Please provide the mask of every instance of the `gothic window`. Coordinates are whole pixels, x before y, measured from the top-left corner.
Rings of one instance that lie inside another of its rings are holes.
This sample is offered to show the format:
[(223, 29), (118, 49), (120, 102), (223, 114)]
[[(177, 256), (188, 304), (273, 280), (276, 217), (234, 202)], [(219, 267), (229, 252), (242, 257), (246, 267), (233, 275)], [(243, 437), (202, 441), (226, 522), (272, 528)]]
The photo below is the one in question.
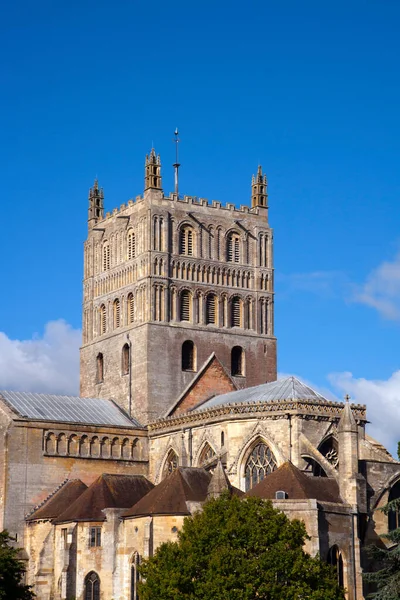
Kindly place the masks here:
[(110, 246), (108, 242), (106, 242), (103, 246), (103, 271), (109, 270), (110, 268)]
[(136, 247), (135, 234), (132, 230), (128, 233), (127, 240), (127, 254), (128, 260), (135, 258), (136, 254)]
[(120, 303), (119, 299), (116, 299), (113, 304), (113, 313), (114, 325), (114, 329), (120, 327)]
[(180, 231), (179, 244), (179, 253), (185, 255), (190, 256), (194, 256), (194, 232), (192, 228), (188, 226), (183, 226)]
[(100, 580), (97, 574), (92, 571), (85, 578), (85, 593), (84, 600), (100, 600)]
[(208, 294), (206, 298), (206, 324), (216, 324), (217, 304), (217, 298), (215, 294)]
[[(390, 532), (400, 527), (400, 508), (397, 508), (397, 510), (392, 510), (388, 512), (388, 528)], [(388, 500), (389, 502), (400, 498), (400, 481), (398, 481), (391, 489)]]
[(244, 352), (242, 347), (238, 346), (233, 346), (231, 353), (231, 374), (234, 376), (244, 376), (244, 367), (245, 357)]
[(104, 362), (103, 355), (104, 354), (100, 353), (97, 355), (96, 362), (96, 382), (98, 383), (102, 383), (104, 378)]
[(171, 449), (168, 454), (164, 465), (163, 474), (163, 478), (164, 478), (169, 475), (178, 468), (178, 457), (176, 453), (175, 453), (173, 449)]
[(246, 462), (245, 469), (245, 485), (246, 491), (252, 488), (265, 478), (265, 476), (273, 472), (277, 467), (277, 463), (274, 455), (267, 444), (263, 442), (259, 442), (253, 449)]
[(180, 294), (180, 321), (191, 321), (192, 305), (192, 297), (189, 291), (185, 290)]
[(231, 327), (242, 327), (242, 303), (241, 299), (237, 296), (236, 296), (232, 298), (231, 303)]
[(227, 244), (227, 259), (229, 262), (240, 263), (240, 237), (237, 233), (232, 233), (228, 235)]
[(122, 369), (122, 374), (125, 375), (129, 373), (130, 369), (130, 347), (128, 343), (127, 343), (123, 346), (122, 351), (122, 363), (121, 365)]
[(133, 557), (131, 564), (131, 589), (130, 600), (138, 600), (138, 593), (139, 571), (138, 569), (140, 561), (139, 554), (136, 552)]
[(196, 363), (196, 349), (194, 343), (190, 340), (186, 340), (182, 345), (182, 371), (194, 371), (196, 366), (195, 361)]
[(102, 335), (106, 333), (107, 324), (106, 313), (106, 307), (103, 303), (100, 307), (99, 311), (100, 315), (100, 334)]
[(339, 464), (338, 451), (338, 445), (336, 440), (332, 435), (320, 445), (318, 449), (321, 454), (330, 462), (333, 467), (337, 469)]
[(216, 460), (216, 454), (210, 444), (206, 443), (200, 455), (199, 462), (199, 467), (203, 467), (207, 470), (212, 471), (215, 466)]
[(328, 564), (332, 565), (335, 569), (337, 574), (337, 581), (338, 585), (342, 588), (344, 587), (343, 566), (343, 560), (342, 555), (337, 545), (333, 545), (329, 550), (327, 560)]
[(135, 305), (133, 293), (129, 293), (127, 299), (127, 320), (128, 324), (132, 324), (134, 322), (135, 314)]

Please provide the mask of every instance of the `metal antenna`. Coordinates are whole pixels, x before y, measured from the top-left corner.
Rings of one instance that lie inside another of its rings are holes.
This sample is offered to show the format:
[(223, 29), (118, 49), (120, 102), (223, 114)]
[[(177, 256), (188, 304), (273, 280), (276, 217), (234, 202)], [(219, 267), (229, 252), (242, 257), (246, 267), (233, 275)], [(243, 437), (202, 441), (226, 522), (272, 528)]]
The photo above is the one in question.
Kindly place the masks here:
[(180, 141), (178, 137), (178, 128), (176, 128), (174, 134), (175, 135), (174, 142), (176, 146), (176, 160), (174, 164), (173, 165), (175, 172), (175, 193), (179, 198), (179, 174), (178, 172), (180, 165), (178, 161), (178, 145)]

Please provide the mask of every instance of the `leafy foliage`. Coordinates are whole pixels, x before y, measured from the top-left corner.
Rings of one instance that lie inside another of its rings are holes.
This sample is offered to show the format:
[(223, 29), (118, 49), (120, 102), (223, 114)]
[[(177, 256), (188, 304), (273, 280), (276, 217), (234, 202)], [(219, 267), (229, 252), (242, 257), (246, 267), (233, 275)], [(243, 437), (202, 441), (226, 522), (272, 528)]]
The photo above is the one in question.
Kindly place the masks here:
[(30, 600), (35, 597), (29, 586), (24, 585), (21, 581), (24, 574), (24, 564), (17, 558), (19, 550), (11, 546), (13, 539), (9, 536), (8, 532), (5, 530), (0, 533), (0, 600)]
[(141, 573), (145, 580), (140, 586), (140, 596), (141, 600), (334, 600), (344, 599), (343, 591), (337, 586), (335, 573), (332, 568), (304, 552), (303, 545), (308, 537), (303, 523), (297, 520), (290, 521), (284, 514), (274, 509), (272, 503), (255, 498), (241, 499), (224, 494), (204, 504), (203, 511), (185, 519), (183, 527), (178, 536), (178, 541), (165, 543), (160, 546), (153, 557), (143, 563)]

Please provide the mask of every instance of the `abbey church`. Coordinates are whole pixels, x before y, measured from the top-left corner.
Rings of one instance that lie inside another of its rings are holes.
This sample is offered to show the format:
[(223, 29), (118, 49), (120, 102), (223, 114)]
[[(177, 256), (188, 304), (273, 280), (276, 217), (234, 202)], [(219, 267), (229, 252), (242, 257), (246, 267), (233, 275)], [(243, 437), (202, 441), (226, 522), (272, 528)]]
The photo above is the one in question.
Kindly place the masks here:
[(269, 224), (267, 179), (260, 166), (249, 184), (250, 207), (245, 199), (242, 207), (174, 193), (164, 196), (160, 158), (153, 149), (145, 160), (144, 193), (108, 213), (104, 214), (104, 193), (96, 180), (89, 192), (88, 236), (84, 246), (83, 329), (80, 370), (80, 397), (0, 390), (0, 526), (16, 536), (27, 571), (27, 580), (40, 600), (137, 600), (138, 566), (141, 560), (152, 555), (162, 542), (176, 539), (185, 517), (201, 509), (203, 502), (224, 492), (269, 499), (290, 517), (304, 520), (309, 536), (305, 550), (336, 566), (339, 585), (346, 589), (348, 600), (365, 599), (362, 572), (369, 564), (363, 548), (369, 544), (386, 544), (382, 535), (399, 525), (400, 514), (385, 515), (378, 509), (389, 500), (400, 497), (400, 465), (380, 443), (366, 434), (367, 406), (329, 400), (294, 377), (278, 380), (274, 326), (273, 234)]

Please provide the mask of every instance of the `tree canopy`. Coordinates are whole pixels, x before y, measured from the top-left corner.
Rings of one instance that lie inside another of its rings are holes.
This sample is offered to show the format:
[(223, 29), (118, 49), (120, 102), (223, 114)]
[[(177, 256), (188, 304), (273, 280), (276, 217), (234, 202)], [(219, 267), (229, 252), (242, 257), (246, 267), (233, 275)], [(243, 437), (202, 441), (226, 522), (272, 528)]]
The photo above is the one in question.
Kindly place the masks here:
[(25, 570), (23, 563), (18, 558), (19, 549), (12, 547), (11, 544), (13, 540), (5, 529), (0, 534), (0, 600), (32, 600), (34, 595), (29, 586), (23, 585), (22, 580)]
[(141, 573), (145, 580), (140, 586), (140, 600), (256, 600), (340, 600), (344, 598), (343, 591), (338, 587), (335, 573), (331, 567), (306, 553), (302, 547), (308, 538), (304, 524), (298, 520), (290, 520), (281, 512), (273, 508), (272, 503), (254, 497), (245, 499), (224, 494), (217, 499), (212, 499), (204, 505), (203, 510), (185, 519), (182, 530), (178, 533), (178, 541), (165, 543), (160, 546), (152, 557), (142, 564)]

